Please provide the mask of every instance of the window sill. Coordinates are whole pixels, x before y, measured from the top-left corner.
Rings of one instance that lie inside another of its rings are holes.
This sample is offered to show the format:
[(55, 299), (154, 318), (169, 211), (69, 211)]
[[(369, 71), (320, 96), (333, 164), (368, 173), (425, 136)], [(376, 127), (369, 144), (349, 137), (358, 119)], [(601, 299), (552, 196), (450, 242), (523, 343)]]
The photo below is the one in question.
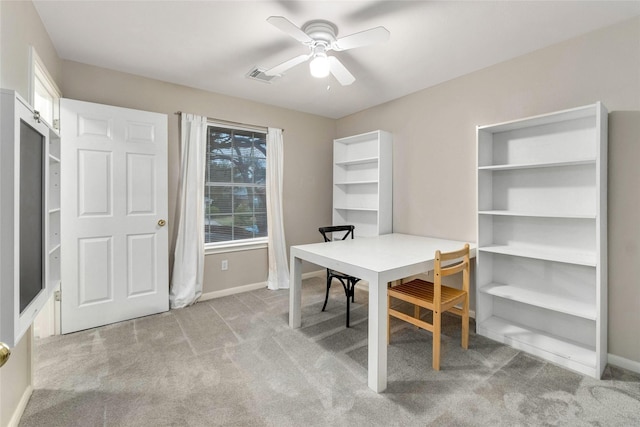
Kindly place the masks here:
[(229, 242), (218, 244), (205, 244), (205, 255), (209, 255), (232, 252), (253, 250), (262, 249), (266, 249), (268, 246), (268, 242), (267, 238), (262, 238), (260, 239), (253, 239), (245, 241)]

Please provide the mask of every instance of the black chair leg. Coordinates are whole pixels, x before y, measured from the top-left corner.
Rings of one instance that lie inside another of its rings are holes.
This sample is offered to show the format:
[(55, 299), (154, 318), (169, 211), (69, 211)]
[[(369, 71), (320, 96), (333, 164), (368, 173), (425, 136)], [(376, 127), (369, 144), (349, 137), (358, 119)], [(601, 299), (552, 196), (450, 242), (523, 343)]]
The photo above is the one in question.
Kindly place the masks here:
[(352, 282), (351, 285), (351, 301), (354, 302), (355, 302), (355, 286), (356, 282)]
[(355, 302), (354, 298), (355, 294), (355, 287), (356, 281), (349, 280), (348, 279), (347, 284), (349, 286), (349, 290), (347, 294), (347, 328), (349, 327), (350, 313), (350, 301)]
[(350, 300), (348, 295), (347, 297), (347, 303), (346, 320), (346, 328), (348, 328), (350, 327), (349, 322), (350, 324)]
[[(350, 303), (355, 301), (355, 285), (357, 281), (350, 280), (347, 278), (343, 278), (337, 276), (334, 277), (340, 281), (344, 289), (346, 297), (347, 302), (346, 323), (346, 327), (349, 328), (350, 326)], [(321, 311), (325, 311), (328, 300), (330, 287), (332, 282), (333, 276), (327, 275), (327, 282), (325, 300)]]
[(349, 326), (349, 318), (350, 308), (349, 304), (350, 300), (350, 291), (351, 281), (347, 279), (345, 279), (338, 277), (338, 279), (341, 283), (345, 292), (347, 303), (346, 324), (347, 329)]
[(326, 294), (324, 304), (322, 308), (322, 312), (323, 310), (324, 312), (328, 301), (330, 286), (331, 286), (331, 280), (332, 280), (331, 276), (327, 276)]

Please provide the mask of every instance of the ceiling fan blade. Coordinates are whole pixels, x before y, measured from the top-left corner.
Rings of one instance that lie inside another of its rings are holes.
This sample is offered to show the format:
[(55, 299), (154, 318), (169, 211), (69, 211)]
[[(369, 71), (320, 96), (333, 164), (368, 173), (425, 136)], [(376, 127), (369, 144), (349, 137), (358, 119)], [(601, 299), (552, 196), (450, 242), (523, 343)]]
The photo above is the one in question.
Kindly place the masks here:
[(332, 46), (334, 50), (339, 51), (361, 47), (386, 41), (389, 39), (390, 35), (389, 31), (384, 27), (380, 26), (374, 28), (350, 35), (340, 38), (333, 43)]
[(285, 18), (281, 16), (272, 16), (267, 19), (267, 23), (268, 22), (282, 31), (286, 33), (297, 40), (303, 43), (313, 42), (313, 39), (294, 24)]
[(352, 84), (355, 80), (355, 78), (337, 58), (333, 56), (328, 57), (330, 67), (330, 71), (342, 86), (346, 86)]
[(272, 76), (281, 74), (298, 65), (308, 60), (311, 56), (311, 54), (303, 54), (288, 60), (264, 72), (268, 76)]

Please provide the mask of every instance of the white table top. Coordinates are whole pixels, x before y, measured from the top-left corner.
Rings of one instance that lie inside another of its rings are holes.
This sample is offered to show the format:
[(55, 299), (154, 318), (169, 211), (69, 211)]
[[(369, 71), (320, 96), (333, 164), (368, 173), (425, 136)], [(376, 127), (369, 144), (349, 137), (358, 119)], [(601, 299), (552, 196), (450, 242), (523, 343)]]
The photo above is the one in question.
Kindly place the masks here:
[(292, 253), (299, 254), (317, 255), (325, 258), (337, 260), (345, 264), (355, 265), (370, 271), (379, 273), (427, 261), (432, 260), (436, 250), (446, 252), (461, 249), (465, 243), (470, 243), (471, 249), (471, 257), (475, 256), (475, 244), (468, 242), (393, 233), (374, 237), (362, 237), (325, 243), (309, 244), (291, 247)]

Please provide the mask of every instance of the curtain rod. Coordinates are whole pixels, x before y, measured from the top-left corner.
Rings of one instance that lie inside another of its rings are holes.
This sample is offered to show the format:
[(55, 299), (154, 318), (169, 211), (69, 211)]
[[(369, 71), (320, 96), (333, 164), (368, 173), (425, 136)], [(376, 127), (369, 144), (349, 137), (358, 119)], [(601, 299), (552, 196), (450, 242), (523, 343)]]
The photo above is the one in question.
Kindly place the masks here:
[[(244, 123), (238, 122), (225, 120), (215, 119), (207, 117), (207, 121), (214, 122), (214, 123), (227, 124), (232, 126), (234, 125), (236, 126), (252, 128), (257, 129), (264, 129), (265, 134), (269, 128), (266, 126), (255, 125)], [(181, 111), (177, 111), (173, 113), (176, 115), (180, 115), (184, 113)], [(283, 134), (284, 133), (284, 129), (282, 129)]]

